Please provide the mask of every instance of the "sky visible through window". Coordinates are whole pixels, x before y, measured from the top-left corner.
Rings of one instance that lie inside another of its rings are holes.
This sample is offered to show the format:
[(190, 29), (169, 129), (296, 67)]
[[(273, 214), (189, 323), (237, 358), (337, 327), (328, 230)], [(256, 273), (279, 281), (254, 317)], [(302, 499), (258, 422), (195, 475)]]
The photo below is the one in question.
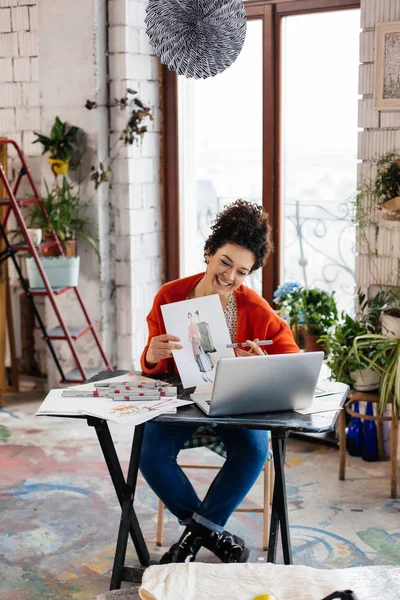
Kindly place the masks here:
[[(358, 88), (359, 9), (286, 17), (283, 22), (283, 52), (282, 149), (281, 164), (283, 217), (281, 228), (283, 246), (281, 280), (293, 278), (309, 285), (337, 288), (343, 305), (349, 293), (354, 291), (353, 233), (341, 219), (344, 213), (343, 206), (354, 191), (356, 182), (357, 112)], [(262, 21), (248, 21), (248, 29), (244, 48), (235, 63), (223, 73), (207, 80), (195, 81), (179, 77), (181, 206), (181, 271), (183, 276), (203, 269), (202, 248), (209, 233), (210, 221), (223, 206), (241, 197), (259, 203), (262, 196)], [(309, 247), (304, 240), (302, 257), (295, 210), (303, 221), (301, 236), (313, 243)], [(261, 278), (257, 276), (250, 283), (261, 292)], [(324, 258), (320, 250), (325, 250), (328, 244), (334, 257)], [(329, 235), (323, 235), (324, 227), (320, 219), (325, 219)], [(336, 214), (339, 218), (338, 223), (333, 222)]]

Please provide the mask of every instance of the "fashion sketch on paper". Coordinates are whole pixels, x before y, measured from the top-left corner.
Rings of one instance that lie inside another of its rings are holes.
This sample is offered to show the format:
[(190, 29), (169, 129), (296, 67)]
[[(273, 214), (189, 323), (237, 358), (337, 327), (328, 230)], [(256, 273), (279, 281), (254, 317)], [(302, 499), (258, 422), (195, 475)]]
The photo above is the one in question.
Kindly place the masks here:
[(216, 360), (214, 354), (217, 351), (213, 343), (210, 327), (208, 323), (200, 320), (199, 310), (196, 310), (195, 313), (196, 323), (198, 327), (200, 336), (200, 343), (203, 348), (204, 352), (208, 355), (214, 368), (216, 367)]
[(213, 371), (214, 367), (213, 363), (208, 353), (206, 353), (201, 343), (201, 337), (199, 327), (197, 323), (193, 322), (193, 317), (192, 313), (188, 313), (189, 324), (188, 331), (188, 338), (192, 345), (193, 355), (202, 377), (203, 381), (208, 382), (213, 382), (213, 376), (211, 372)]

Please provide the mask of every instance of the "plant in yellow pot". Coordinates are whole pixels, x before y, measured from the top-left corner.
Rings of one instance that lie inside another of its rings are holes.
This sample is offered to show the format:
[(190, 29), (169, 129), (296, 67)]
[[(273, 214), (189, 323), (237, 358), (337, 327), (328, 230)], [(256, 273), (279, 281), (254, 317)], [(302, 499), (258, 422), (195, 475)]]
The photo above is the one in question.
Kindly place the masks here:
[(55, 176), (68, 174), (70, 161), (73, 155), (75, 147), (78, 142), (78, 134), (80, 130), (77, 126), (69, 126), (57, 116), (50, 133), (50, 137), (34, 132), (37, 137), (32, 143), (41, 143), (43, 147), (42, 154), (49, 153), (48, 161)]

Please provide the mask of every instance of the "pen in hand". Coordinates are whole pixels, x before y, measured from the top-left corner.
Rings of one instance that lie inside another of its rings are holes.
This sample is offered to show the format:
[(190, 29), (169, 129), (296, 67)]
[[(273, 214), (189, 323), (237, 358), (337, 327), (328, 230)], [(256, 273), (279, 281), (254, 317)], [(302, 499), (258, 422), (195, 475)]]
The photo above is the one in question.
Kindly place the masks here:
[[(249, 347), (249, 344), (246, 342), (242, 342), (244, 343), (239, 343), (227, 344), (226, 347), (229, 348), (242, 348)], [(270, 340), (259, 340), (261, 341), (257, 341), (253, 342), (258, 346), (261, 346), (272, 345), (274, 341)]]

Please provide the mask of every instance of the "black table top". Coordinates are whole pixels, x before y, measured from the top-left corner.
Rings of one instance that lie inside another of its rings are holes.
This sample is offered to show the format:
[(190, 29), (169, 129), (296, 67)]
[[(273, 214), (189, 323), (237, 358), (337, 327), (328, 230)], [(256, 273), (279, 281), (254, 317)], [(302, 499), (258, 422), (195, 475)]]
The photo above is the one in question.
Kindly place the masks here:
[[(283, 430), (295, 432), (318, 433), (325, 433), (333, 430), (340, 410), (308, 415), (304, 415), (291, 411), (239, 415), (227, 417), (209, 417), (195, 405), (190, 405), (179, 408), (176, 414), (164, 414), (152, 420), (151, 422), (214, 427), (219, 424), (226, 427), (277, 430)], [(182, 399), (188, 399), (194, 388), (183, 390), (178, 377), (174, 375), (157, 374), (157, 379), (167, 381), (178, 387), (178, 396)], [(349, 387), (343, 383), (330, 382), (329, 386), (334, 391), (339, 406), (344, 406)], [(128, 371), (102, 371), (88, 381), (92, 382), (123, 374)], [(326, 398), (333, 399), (332, 394)]]

